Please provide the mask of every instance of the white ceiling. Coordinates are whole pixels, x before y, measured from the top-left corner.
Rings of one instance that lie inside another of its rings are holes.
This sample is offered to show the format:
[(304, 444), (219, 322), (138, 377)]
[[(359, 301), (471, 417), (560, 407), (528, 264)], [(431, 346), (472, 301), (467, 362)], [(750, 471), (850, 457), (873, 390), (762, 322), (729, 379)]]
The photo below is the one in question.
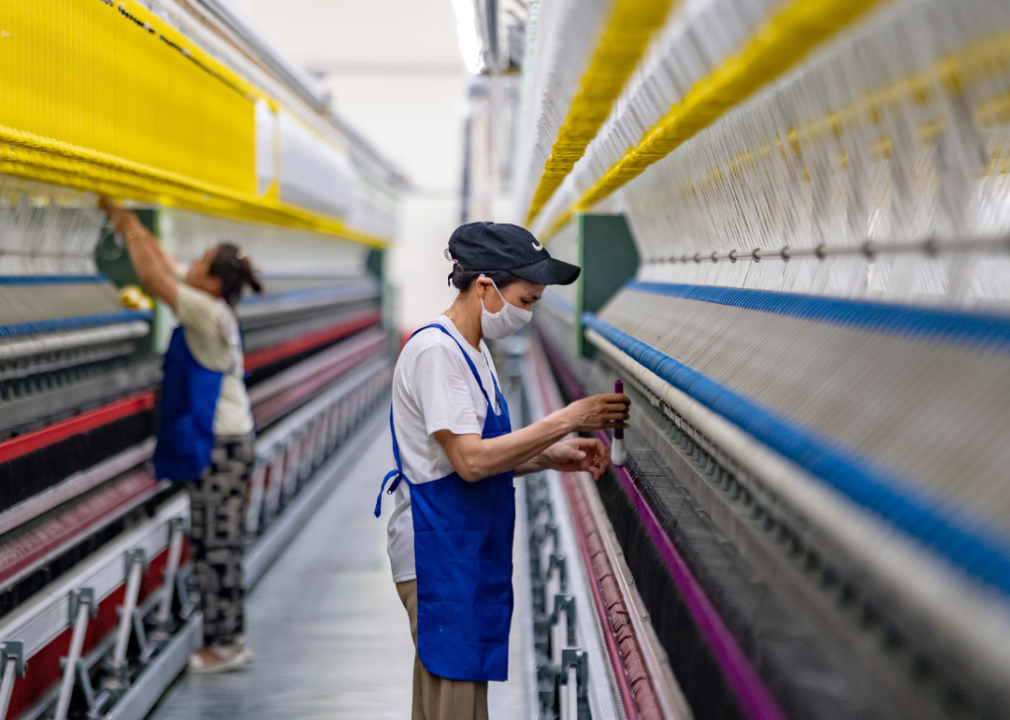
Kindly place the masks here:
[(231, 0), (271, 40), (293, 60), (324, 75), (323, 84), (333, 93), (337, 110), (403, 170), (421, 193), (447, 195), (457, 192), (461, 170), (461, 106), (466, 72), (458, 47), (451, 0)]
[(231, 0), (235, 5), (245, 11), (258, 26), (294, 59), (307, 65), (330, 63), (363, 64), (436, 64), (462, 69), (463, 65), (456, 41), (454, 16), (450, 0)]

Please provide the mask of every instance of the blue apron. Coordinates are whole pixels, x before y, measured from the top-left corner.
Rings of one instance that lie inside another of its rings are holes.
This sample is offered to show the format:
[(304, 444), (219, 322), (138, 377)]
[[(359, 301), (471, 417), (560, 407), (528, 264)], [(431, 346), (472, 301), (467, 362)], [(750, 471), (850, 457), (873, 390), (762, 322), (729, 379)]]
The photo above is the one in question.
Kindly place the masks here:
[[(466, 681), (503, 681), (507, 680), (509, 631), (513, 608), (512, 553), (515, 522), (515, 495), (512, 471), (468, 483), (455, 472), (432, 482), (414, 483), (404, 476), (391, 411), (390, 419), (396, 468), (384, 478), (375, 509), (376, 518), (381, 514), (382, 492), (391, 478), (395, 478), (387, 491), (392, 494), (402, 479), (410, 488), (417, 584), (417, 653), (426, 670), (443, 678)], [(451, 334), (437, 323), (418, 329), (417, 333), (433, 327), (448, 335), (458, 345), (488, 404), (481, 438), (496, 438), (511, 431), (508, 407), (492, 374), (500, 415), (496, 415), (473, 361)]]
[(214, 416), (225, 373), (206, 368), (197, 361), (188, 348), (182, 325), (174, 329), (169, 347), (164, 356), (161, 413), (153, 461), (157, 479), (192, 480), (199, 478), (210, 463), (215, 440), (213, 429)]

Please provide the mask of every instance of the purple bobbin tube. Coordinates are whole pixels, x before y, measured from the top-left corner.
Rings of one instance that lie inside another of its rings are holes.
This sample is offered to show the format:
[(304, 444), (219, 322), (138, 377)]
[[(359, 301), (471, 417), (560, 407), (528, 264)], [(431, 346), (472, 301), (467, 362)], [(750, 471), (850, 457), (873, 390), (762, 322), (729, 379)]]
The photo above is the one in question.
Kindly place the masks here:
[[(622, 467), (627, 462), (627, 454), (623, 442), (624, 433), (622, 428), (614, 428), (613, 435), (613, 441), (611, 447), (611, 460), (612, 464), (618, 467)], [(617, 394), (623, 394), (623, 382), (620, 380), (616, 380), (613, 391)]]
[[(623, 382), (620, 380), (616, 380), (614, 386), (614, 394), (623, 394), (624, 390)], [(614, 431), (614, 439), (623, 439), (623, 428), (616, 428)]]

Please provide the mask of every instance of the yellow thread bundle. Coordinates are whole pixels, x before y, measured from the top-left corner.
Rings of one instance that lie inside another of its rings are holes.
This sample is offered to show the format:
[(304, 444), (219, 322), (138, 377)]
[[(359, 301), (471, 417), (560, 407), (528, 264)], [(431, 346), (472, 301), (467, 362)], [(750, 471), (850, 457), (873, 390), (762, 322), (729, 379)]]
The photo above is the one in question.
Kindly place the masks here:
[(673, 0), (616, 0), (609, 20), (565, 118), (546, 163), (528, 212), (527, 224), (531, 223), (557, 188), (579, 160), (607, 117), (614, 103), (644, 52), (655, 30), (661, 26), (671, 7)]
[(695, 85), (682, 102), (675, 105), (634, 147), (628, 148), (623, 158), (606, 172), (580, 199), (551, 225), (549, 235), (553, 234), (577, 212), (585, 212), (716, 120), (731, 107), (739, 103), (795, 65), (812, 49), (874, 7), (881, 0), (794, 0), (762, 25), (741, 52), (723, 62), (715, 71)]
[(141, 288), (135, 285), (129, 285), (122, 288), (119, 293), (119, 298), (124, 307), (137, 310), (150, 311), (153, 309), (153, 302), (151, 298), (143, 292)]
[(68, 0), (62, 3), (18, 3), (0, 16), (5, 34), (0, 42), (0, 164), (0, 173), (94, 192), (182, 207), (238, 219), (311, 230), (375, 246), (385, 246), (383, 239), (349, 229), (340, 219), (279, 202), (274, 189), (257, 194), (255, 101), (262, 98), (275, 107), (277, 103), (134, 0), (121, 0), (114, 5), (90, 0)]

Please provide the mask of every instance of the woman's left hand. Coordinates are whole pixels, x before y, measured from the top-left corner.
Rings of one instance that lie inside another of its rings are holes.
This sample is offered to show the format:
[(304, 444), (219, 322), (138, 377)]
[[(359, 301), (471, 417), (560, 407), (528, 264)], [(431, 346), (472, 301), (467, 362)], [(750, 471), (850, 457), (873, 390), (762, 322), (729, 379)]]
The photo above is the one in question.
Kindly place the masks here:
[(550, 469), (561, 472), (588, 472), (592, 474), (595, 480), (599, 479), (610, 463), (610, 455), (609, 450), (600, 440), (593, 438), (576, 438), (556, 443), (543, 452), (543, 457), (547, 462)]

